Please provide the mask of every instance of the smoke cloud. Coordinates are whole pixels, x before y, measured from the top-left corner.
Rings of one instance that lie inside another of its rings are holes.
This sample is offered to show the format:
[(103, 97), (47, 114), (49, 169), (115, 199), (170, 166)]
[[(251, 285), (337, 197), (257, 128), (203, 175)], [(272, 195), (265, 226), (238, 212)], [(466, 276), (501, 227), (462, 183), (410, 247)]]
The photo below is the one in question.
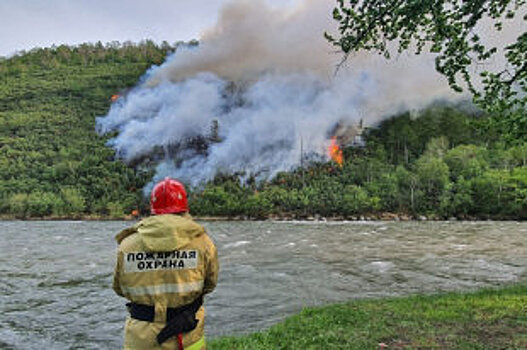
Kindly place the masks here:
[[(97, 120), (98, 131), (104, 133), (118, 130), (118, 135), (110, 141), (119, 156), (129, 163), (155, 152), (159, 154), (154, 182), (166, 176), (176, 177), (193, 186), (212, 179), (219, 173), (254, 175), (261, 179), (272, 177), (278, 172), (298, 167), (304, 154), (326, 157), (330, 134), (337, 123), (357, 124), (361, 118), (365, 125), (373, 125), (389, 115), (404, 110), (422, 108), (435, 100), (460, 99), (464, 97), (453, 93), (443, 78), (435, 72), (434, 56), (405, 54), (389, 61), (373, 53), (357, 53), (334, 75), (336, 65), (342, 57), (323, 38), (324, 31), (335, 32), (331, 14), (334, 3), (326, 0), (306, 0), (288, 11), (273, 9), (262, 0), (237, 0), (223, 8), (217, 24), (204, 33), (198, 46), (180, 48), (161, 65), (150, 69), (140, 84), (112, 105), (108, 115)], [(200, 139), (210, 141), (206, 151), (186, 146)], [(217, 134), (211, 142), (211, 128), (217, 124)]]

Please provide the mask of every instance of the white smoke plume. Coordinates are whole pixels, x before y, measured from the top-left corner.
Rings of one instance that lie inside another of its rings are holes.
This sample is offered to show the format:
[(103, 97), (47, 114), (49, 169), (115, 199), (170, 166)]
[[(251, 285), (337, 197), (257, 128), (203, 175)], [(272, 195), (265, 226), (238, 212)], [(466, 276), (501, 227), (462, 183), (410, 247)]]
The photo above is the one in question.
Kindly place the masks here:
[[(361, 118), (366, 125), (372, 125), (389, 115), (405, 109), (419, 109), (436, 100), (462, 98), (452, 92), (442, 77), (434, 71), (434, 56), (405, 54), (390, 62), (371, 52), (357, 54), (334, 76), (335, 68), (341, 57), (323, 38), (324, 31), (335, 31), (331, 15), (334, 2), (325, 0), (304, 0), (295, 8), (286, 11), (271, 8), (262, 0), (237, 0), (224, 7), (216, 25), (204, 33), (197, 47), (181, 47), (160, 66), (152, 68), (137, 87), (113, 104), (107, 116), (98, 119), (98, 130), (102, 132), (119, 131), (111, 143), (120, 157), (129, 162), (159, 150), (164, 154), (158, 161), (155, 181), (165, 176), (176, 177), (194, 186), (213, 178), (219, 173), (243, 173), (269, 179), (280, 171), (289, 170), (299, 166), (303, 154), (316, 154), (326, 158), (329, 134), (338, 122), (358, 123)], [(219, 138), (204, 151), (182, 146), (198, 138), (207, 138), (216, 120)]]

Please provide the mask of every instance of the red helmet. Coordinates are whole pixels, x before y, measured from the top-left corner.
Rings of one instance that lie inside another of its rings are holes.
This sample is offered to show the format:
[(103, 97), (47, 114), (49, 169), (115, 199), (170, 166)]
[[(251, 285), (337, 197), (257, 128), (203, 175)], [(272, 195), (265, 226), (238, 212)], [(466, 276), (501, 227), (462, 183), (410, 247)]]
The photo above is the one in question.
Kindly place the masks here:
[(184, 186), (178, 181), (167, 177), (155, 185), (151, 194), (150, 203), (151, 213), (155, 215), (162, 214), (177, 213), (188, 212), (187, 195)]

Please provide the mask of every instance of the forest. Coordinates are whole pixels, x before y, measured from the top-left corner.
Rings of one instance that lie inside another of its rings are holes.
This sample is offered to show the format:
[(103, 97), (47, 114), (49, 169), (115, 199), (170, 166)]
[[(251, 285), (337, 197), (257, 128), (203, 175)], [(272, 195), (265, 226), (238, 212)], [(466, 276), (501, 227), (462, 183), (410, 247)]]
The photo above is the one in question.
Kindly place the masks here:
[(105, 145), (106, 140), (95, 133), (95, 118), (106, 113), (111, 103), (111, 97), (136, 84), (139, 78), (151, 65), (161, 63), (173, 48), (166, 44), (159, 46), (147, 41), (136, 45), (130, 43), (86, 44), (75, 47), (64, 46), (32, 50), (0, 61), (0, 199), (0, 213), (20, 218), (31, 217), (77, 217), (89, 215), (120, 216), (137, 206), (141, 200), (141, 189), (148, 179), (148, 174), (139, 174), (119, 161), (114, 161), (114, 152)]
[[(482, 112), (467, 104), (457, 105), (435, 104), (422, 111), (415, 111), (392, 116), (378, 125), (369, 126), (364, 132), (364, 146), (343, 147), (343, 163), (315, 161), (305, 163), (303, 167), (283, 173), (268, 181), (259, 181), (250, 177), (242, 182), (237, 174), (221, 174), (208, 184), (189, 190), (191, 212), (195, 215), (253, 219), (280, 218), (310, 219), (319, 218), (350, 219), (370, 218), (383, 219), (417, 218), (444, 219), (527, 219), (527, 134), (524, 110), (515, 111), (519, 123), (503, 122), (499, 112), (492, 114)], [(135, 210), (144, 215), (148, 215), (148, 199), (144, 198), (142, 189), (151, 179), (153, 171), (123, 163), (106, 144), (111, 135), (99, 136), (95, 130), (95, 118), (107, 113), (113, 96), (125, 93), (136, 84), (149, 67), (160, 64), (178, 46), (145, 41), (137, 44), (112, 42), (36, 49), (0, 60), (0, 217), (5, 218), (126, 218)]]
[(200, 191), (191, 195), (194, 211), (203, 215), (262, 217), (270, 216), (296, 218), (324, 217), (342, 219), (373, 218), (377, 219), (414, 218), (424, 217), (435, 219), (457, 218), (462, 219), (527, 219), (527, 144), (525, 140), (507, 144), (492, 117), (467, 112), (458, 106), (432, 106), (416, 116), (407, 113), (393, 117), (366, 131), (366, 145), (362, 147), (350, 147), (343, 150), (344, 163), (341, 167), (336, 162), (312, 163), (302, 169), (280, 174), (273, 181), (261, 183), (250, 182), (243, 187), (234, 176), (219, 177)]

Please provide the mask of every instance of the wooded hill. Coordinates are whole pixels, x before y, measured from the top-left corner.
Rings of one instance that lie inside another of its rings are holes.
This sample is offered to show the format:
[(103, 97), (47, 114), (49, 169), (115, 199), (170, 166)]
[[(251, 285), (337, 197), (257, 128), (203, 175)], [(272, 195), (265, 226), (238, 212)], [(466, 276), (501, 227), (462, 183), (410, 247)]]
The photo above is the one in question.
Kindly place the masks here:
[(120, 215), (136, 207), (141, 198), (141, 189), (150, 176), (138, 174), (118, 161), (114, 161), (114, 152), (105, 145), (106, 140), (95, 133), (95, 117), (107, 114), (111, 101), (111, 96), (128, 87), (132, 87), (151, 65), (163, 62), (167, 53), (173, 49), (167, 44), (160, 46), (148, 41), (138, 44), (86, 44), (76, 47), (60, 46), (55, 48), (37, 49), (0, 61), (0, 195), (0, 213), (14, 215), (18, 217), (35, 216), (78, 216), (86, 214), (111, 215)]
[[(389, 212), (411, 216), (426, 215), (434, 217), (491, 218), (527, 219), (527, 144), (524, 130), (504, 130), (500, 125), (500, 116), (487, 116), (452, 106), (433, 106), (417, 115), (402, 114), (366, 131), (366, 147), (344, 149), (344, 163), (342, 167), (332, 162), (314, 162), (292, 172), (280, 174), (270, 182), (249, 181), (241, 185), (236, 174), (223, 174), (202, 188), (190, 191), (191, 211), (197, 215), (264, 217), (274, 216), (304, 218), (317, 215), (331, 217), (352, 218)], [(115, 159), (113, 150), (104, 145), (110, 136), (102, 137), (95, 133), (95, 118), (106, 114), (111, 104), (111, 96), (133, 86), (151, 65), (161, 63), (174, 48), (167, 44), (159, 46), (149, 41), (138, 44), (86, 44), (75, 47), (63, 46), (45, 49), (37, 49), (0, 61), (0, 215), (7, 217), (122, 217), (136, 208), (147, 214), (147, 202), (142, 195), (142, 187), (151, 180), (152, 172), (136, 170)]]
[(400, 217), (417, 218), (423, 215), (437, 219), (456, 217), (463, 219), (527, 219), (527, 143), (523, 139), (511, 144), (502, 143), (504, 137), (494, 117), (473, 114), (451, 106), (432, 106), (416, 117), (408, 113), (391, 118), (366, 132), (366, 147), (344, 149), (344, 162), (342, 168), (333, 162), (308, 164), (307, 168), (280, 174), (270, 182), (262, 183), (250, 182), (242, 187), (234, 176), (219, 177), (201, 191), (192, 194), (195, 213), (224, 216), (246, 215), (250, 217), (260, 217), (275, 216), (301, 219), (316, 216), (356, 219), (362, 216), (389, 219)]

